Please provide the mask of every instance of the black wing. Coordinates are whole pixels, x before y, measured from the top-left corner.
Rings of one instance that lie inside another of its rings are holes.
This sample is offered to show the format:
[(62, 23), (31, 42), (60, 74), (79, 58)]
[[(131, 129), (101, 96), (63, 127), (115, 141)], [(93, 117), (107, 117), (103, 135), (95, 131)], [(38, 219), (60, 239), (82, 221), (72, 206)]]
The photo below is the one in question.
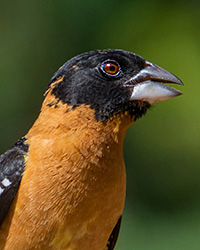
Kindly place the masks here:
[(105, 250), (113, 250), (117, 241), (118, 236), (119, 234), (121, 222), (122, 216), (120, 216), (120, 217), (111, 234), (108, 240)]
[(23, 174), (25, 163), (25, 156), (27, 155), (28, 149), (28, 145), (26, 144), (26, 140), (27, 139), (23, 138), (17, 142), (13, 147), (0, 156), (0, 226), (3, 221), (4, 217), (5, 217), (12, 202), (18, 190), (19, 185)]

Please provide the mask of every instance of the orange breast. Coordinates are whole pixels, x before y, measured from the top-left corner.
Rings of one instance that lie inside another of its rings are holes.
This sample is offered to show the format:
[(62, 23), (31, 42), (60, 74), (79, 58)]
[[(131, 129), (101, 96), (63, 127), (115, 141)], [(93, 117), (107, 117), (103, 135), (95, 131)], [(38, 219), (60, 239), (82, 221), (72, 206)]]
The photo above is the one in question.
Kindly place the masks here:
[(37, 120), (27, 135), (29, 145), (29, 151), (25, 171), (23, 176), (18, 194), (0, 230), (0, 244), (4, 250), (56, 249), (77, 250), (102, 250), (105, 246), (111, 232), (123, 211), (125, 196), (126, 181), (122, 150), (124, 137), (127, 129), (131, 123), (130, 118), (125, 115), (116, 117), (106, 123), (96, 121), (94, 117), (94, 111), (86, 106), (81, 106), (72, 111), (66, 112), (66, 107), (58, 103), (57, 108), (47, 107), (44, 101), (41, 113)]

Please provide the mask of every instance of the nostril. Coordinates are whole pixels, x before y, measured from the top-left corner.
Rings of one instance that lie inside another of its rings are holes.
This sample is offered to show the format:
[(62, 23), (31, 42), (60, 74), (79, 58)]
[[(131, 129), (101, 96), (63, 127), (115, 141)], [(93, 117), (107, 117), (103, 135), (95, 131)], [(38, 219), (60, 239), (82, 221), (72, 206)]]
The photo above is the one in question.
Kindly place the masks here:
[(147, 61), (145, 61), (145, 68), (148, 67), (154, 66), (153, 65), (151, 62)]

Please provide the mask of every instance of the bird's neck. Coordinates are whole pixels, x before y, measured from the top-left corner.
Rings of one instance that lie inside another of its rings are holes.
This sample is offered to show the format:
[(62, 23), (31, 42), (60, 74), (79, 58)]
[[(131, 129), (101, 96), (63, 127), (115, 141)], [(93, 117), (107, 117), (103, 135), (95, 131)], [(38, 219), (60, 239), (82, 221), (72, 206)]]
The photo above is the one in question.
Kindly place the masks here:
[(42, 135), (49, 137), (53, 136), (57, 133), (68, 134), (72, 138), (76, 138), (80, 140), (84, 137), (88, 136), (87, 142), (91, 138), (92, 142), (96, 138), (98, 137), (99, 143), (103, 143), (103, 139), (106, 142), (111, 143), (112, 141), (118, 143), (122, 143), (128, 128), (133, 122), (128, 114), (120, 114), (110, 118), (107, 122), (97, 121), (95, 117), (95, 111), (88, 106), (90, 105), (81, 105), (77, 107), (68, 106), (57, 100), (51, 93), (47, 93), (47, 95), (43, 103), (40, 114), (38, 118), (29, 132), (28, 135), (32, 136), (35, 135)]
[(48, 93), (49, 96), (45, 98), (45, 100), (43, 103), (40, 115), (33, 126), (27, 134), (27, 138), (31, 138), (37, 136), (41, 137), (45, 140), (59, 140), (63, 142), (66, 140), (67, 143), (70, 143), (83, 151), (82, 153), (86, 152), (90, 152), (90, 156), (98, 157), (98, 154), (104, 154), (103, 150), (104, 151), (110, 151), (113, 146), (115, 148), (112, 150), (118, 150), (122, 152), (123, 141), (128, 128), (132, 123), (132, 121), (128, 114), (123, 114), (115, 116), (106, 122), (98, 121), (96, 120), (94, 110), (86, 105), (82, 105), (74, 109), (70, 106), (65, 105), (60, 102), (56, 102), (54, 98)]

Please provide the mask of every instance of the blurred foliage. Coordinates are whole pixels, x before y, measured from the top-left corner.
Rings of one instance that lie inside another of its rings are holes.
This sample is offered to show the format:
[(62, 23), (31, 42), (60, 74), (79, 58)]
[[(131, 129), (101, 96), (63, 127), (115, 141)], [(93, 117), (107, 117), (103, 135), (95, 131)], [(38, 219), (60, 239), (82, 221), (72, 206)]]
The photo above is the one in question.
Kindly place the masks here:
[(1, 118), (0, 128), (1, 140), (0, 151), (4, 153), (14, 142), (28, 131), (38, 114), (43, 99), (42, 95), (51, 77), (60, 65), (73, 56), (89, 50), (104, 48), (120, 48), (134, 52), (174, 73), (182, 79), (186, 86), (178, 88), (184, 92), (183, 96), (159, 104), (152, 108), (145, 117), (139, 120), (130, 128), (125, 141), (124, 151), (127, 170), (127, 201), (121, 233), (116, 249), (131, 250), (168, 250), (195, 250), (200, 248), (200, 168), (199, 145), (200, 135), (198, 110), (200, 103), (199, 95), (200, 87), (199, 81), (200, 57), (200, 5), (199, 1), (170, 1), (148, 0), (134, 1), (104, 0), (28, 1), (8, 1), (1, 1), (0, 30), (0, 82), (1, 90), (0, 94), (1, 106), (0, 112)]

